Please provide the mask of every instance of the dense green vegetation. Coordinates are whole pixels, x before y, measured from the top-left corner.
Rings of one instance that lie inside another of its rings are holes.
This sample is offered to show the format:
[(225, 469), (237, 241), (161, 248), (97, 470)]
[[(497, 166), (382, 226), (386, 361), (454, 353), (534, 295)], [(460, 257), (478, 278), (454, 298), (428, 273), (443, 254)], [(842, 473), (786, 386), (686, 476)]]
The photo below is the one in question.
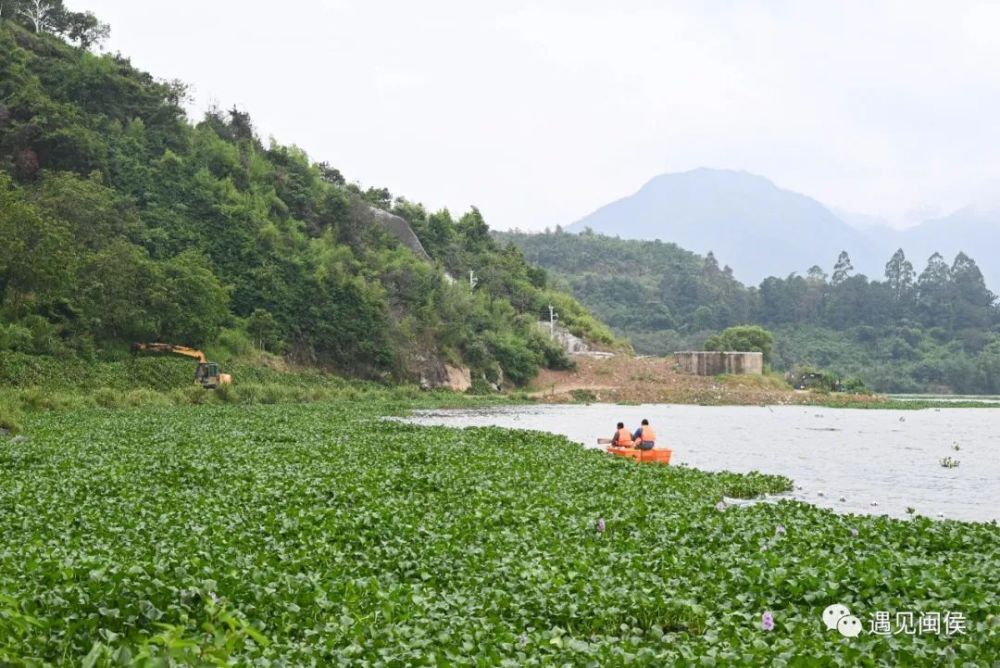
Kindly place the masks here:
[(20, 431), (24, 416), (39, 412), (59, 412), (92, 408), (116, 409), (121, 408), (220, 405), (255, 405), (352, 402), (376, 402), (381, 405), (394, 404), (406, 409), (422, 407), (471, 407), (528, 401), (527, 397), (516, 391), (498, 395), (461, 394), (445, 390), (425, 391), (415, 385), (382, 383), (343, 378), (312, 368), (289, 368), (276, 358), (230, 360), (225, 366), (236, 378), (235, 382), (209, 392), (192, 382), (192, 363), (179, 359), (124, 358), (118, 361), (92, 361), (75, 358), (63, 359), (17, 353), (0, 354), (0, 428), (15, 433)]
[[(293, 147), (261, 143), (246, 112), (213, 110), (194, 126), (185, 119), (183, 84), (156, 80), (118, 55), (97, 56), (82, 48), (91, 42), (59, 27), (69, 14), (53, 12), (37, 31), (18, 2), (6, 2), (0, 20), (0, 239), (0, 350), (64, 357), (104, 358), (132, 340), (160, 340), (192, 346), (255, 347), (359, 377), (405, 380), (445, 363), (468, 365), (482, 381), (525, 381), (540, 366), (566, 366), (566, 358), (535, 325), (554, 302), (568, 328), (588, 339), (611, 343), (611, 334), (568, 295), (549, 289), (545, 272), (527, 264), (518, 250), (497, 245), (476, 208), (454, 219), (447, 210), (432, 213), (383, 189), (348, 184), (339, 171)], [(430, 260), (400, 242), (374, 215), (380, 208), (406, 219), (423, 241)], [(479, 278), (475, 288), (447, 276), (463, 277), (472, 268)], [(74, 47), (51, 33), (60, 33), (82, 45)]]
[(774, 341), (773, 334), (760, 326), (752, 325), (730, 327), (709, 337), (704, 344), (704, 349), (711, 351), (734, 351), (761, 352), (765, 363), (770, 363)]
[[(842, 516), (796, 502), (716, 509), (721, 498), (787, 490), (790, 481), (774, 476), (705, 473), (683, 467), (641, 466), (540, 433), (415, 427), (379, 419), (393, 405), (364, 401), (273, 407), (220, 406), (29, 413), (23, 421), (28, 440), (1, 440), (0, 533), (0, 664), (107, 664), (169, 656), (183, 666), (230, 660), (241, 665), (700, 665), (989, 665), (1000, 653), (1000, 636), (987, 620), (998, 597), (998, 525)], [(837, 601), (864, 618), (878, 610), (962, 611), (968, 621), (966, 634), (844, 638), (822, 626), (821, 611)], [(761, 630), (764, 612), (773, 614), (774, 630)]]
[(847, 253), (838, 258), (830, 274), (815, 266), (804, 276), (765, 279), (759, 287), (744, 287), (710, 255), (703, 258), (669, 243), (625, 240), (586, 233), (578, 235), (558, 231), (544, 234), (497, 234), (498, 239), (518, 245), (528, 261), (539, 263), (617, 333), (630, 337), (637, 351), (658, 354), (700, 346), (716, 331), (735, 325), (754, 324), (765, 326), (776, 334), (771, 363), (781, 371), (803, 366), (827, 368), (842, 376), (858, 376), (876, 390), (897, 392), (948, 391), (963, 393), (1000, 393), (1000, 308), (973, 259), (960, 253), (950, 265), (939, 255), (932, 256), (919, 276), (900, 250), (888, 261), (883, 281), (854, 274)]

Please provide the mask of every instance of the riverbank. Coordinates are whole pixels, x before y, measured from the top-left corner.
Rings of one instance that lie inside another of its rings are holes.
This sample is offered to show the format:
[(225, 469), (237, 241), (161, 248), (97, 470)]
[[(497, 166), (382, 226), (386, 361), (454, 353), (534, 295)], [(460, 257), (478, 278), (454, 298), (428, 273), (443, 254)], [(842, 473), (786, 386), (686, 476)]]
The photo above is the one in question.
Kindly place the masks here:
[(529, 387), (529, 397), (547, 403), (570, 403), (584, 401), (616, 403), (698, 404), (703, 405), (754, 405), (827, 404), (862, 406), (881, 406), (887, 399), (879, 395), (829, 394), (792, 390), (781, 377), (771, 375), (757, 376), (699, 376), (682, 372), (671, 358), (616, 355), (611, 357), (574, 357), (576, 369), (562, 371), (542, 370)]
[(348, 402), (357, 401), (395, 402), (400, 413), (413, 408), (453, 408), (533, 403), (553, 404), (605, 402), (625, 405), (646, 403), (708, 405), (806, 405), (849, 408), (917, 410), (931, 408), (984, 407), (1000, 408), (1000, 404), (979, 402), (967, 397), (959, 401), (939, 397), (891, 399), (881, 395), (859, 395), (794, 391), (778, 376), (735, 376), (701, 377), (679, 372), (669, 358), (617, 356), (606, 358), (576, 357), (576, 369), (563, 371), (543, 370), (527, 388), (479, 395), (442, 389), (426, 391), (414, 386), (347, 379), (312, 368), (290, 366), (280, 358), (265, 355), (228, 361), (224, 368), (233, 375), (234, 383), (209, 392), (191, 383), (193, 367), (189, 361), (170, 358), (126, 358), (117, 361), (89, 362), (79, 359), (11, 354), (0, 357), (0, 429), (15, 431), (25, 413), (92, 408), (126, 408), (201, 405), (256, 405)]
[(551, 404), (581, 403), (654, 404), (686, 404), (710, 406), (739, 405), (805, 405), (848, 408), (917, 410), (931, 408), (1000, 408), (1000, 403), (990, 398), (979, 400), (975, 396), (954, 397), (909, 395), (905, 397), (890, 397), (878, 394), (855, 394), (794, 390), (778, 375), (699, 376), (681, 372), (671, 358), (616, 355), (612, 357), (573, 357), (577, 368), (570, 370), (542, 370), (527, 389), (527, 396), (537, 402)]
[(233, 376), (233, 383), (208, 391), (192, 382), (194, 366), (187, 360), (168, 358), (127, 358), (117, 361), (87, 362), (77, 359), (62, 360), (50, 357), (19, 355), (0, 357), (0, 429), (16, 432), (27, 417), (35, 413), (76, 411), (90, 409), (123, 409), (229, 405), (238, 406), (309, 404), (378, 404), (400, 414), (415, 408), (458, 408), (530, 402), (525, 393), (517, 392), (478, 395), (442, 390), (425, 391), (414, 385), (388, 384), (344, 378), (315, 369), (288, 366), (279, 358), (266, 357), (227, 362), (224, 369)]

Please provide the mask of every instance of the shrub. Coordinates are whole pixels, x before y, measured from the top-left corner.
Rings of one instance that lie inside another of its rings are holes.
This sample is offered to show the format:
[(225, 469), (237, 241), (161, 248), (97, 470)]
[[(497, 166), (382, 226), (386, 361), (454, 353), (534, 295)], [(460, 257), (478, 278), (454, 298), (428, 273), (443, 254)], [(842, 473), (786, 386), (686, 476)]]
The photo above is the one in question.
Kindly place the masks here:
[(213, 401), (213, 392), (206, 390), (199, 386), (192, 385), (184, 388), (179, 388), (174, 390), (168, 395), (171, 402), (176, 405), (200, 405), (209, 403)]
[(160, 392), (154, 390), (142, 388), (130, 391), (121, 396), (122, 405), (130, 407), (161, 406), (167, 406), (170, 402), (167, 396)]
[(243, 355), (254, 349), (249, 336), (241, 330), (237, 329), (224, 329), (218, 337), (218, 343), (233, 355)]
[(231, 384), (226, 384), (218, 387), (214, 390), (216, 397), (221, 403), (234, 404), (241, 403), (242, 394), (241, 389), (236, 388)]
[(110, 388), (103, 387), (96, 390), (91, 396), (97, 405), (103, 408), (117, 408), (122, 406), (124, 402), (122, 394)]
[(15, 323), (13, 323), (5, 327), (0, 324), (0, 350), (8, 350), (26, 353), (33, 353), (33, 347), (32, 334), (30, 330)]
[(262, 404), (276, 404), (283, 403), (288, 393), (285, 387), (276, 383), (269, 383), (261, 386), (258, 395), (259, 402)]
[(706, 350), (719, 351), (762, 352), (765, 363), (770, 363), (771, 353), (774, 343), (774, 337), (771, 332), (759, 326), (751, 325), (731, 327), (710, 337), (705, 344)]
[(576, 365), (569, 357), (564, 348), (557, 342), (539, 331), (535, 330), (532, 334), (529, 344), (532, 349), (541, 354), (544, 366), (549, 369), (560, 370), (573, 369)]
[(20, 392), (19, 397), (22, 408), (27, 411), (41, 411), (60, 410), (68, 408), (80, 402), (60, 393), (48, 392), (38, 388), (28, 388)]
[(528, 347), (524, 340), (517, 337), (512, 334), (498, 334), (490, 336), (487, 342), (493, 355), (500, 365), (507, 378), (516, 385), (523, 385), (530, 381), (536, 374), (544, 358), (540, 353)]
[(15, 434), (21, 431), (20, 417), (20, 413), (15, 407), (0, 405), (0, 429), (2, 429)]
[(475, 375), (472, 379), (470, 388), (467, 390), (467, 394), (476, 395), (488, 395), (495, 392), (489, 381), (483, 375)]

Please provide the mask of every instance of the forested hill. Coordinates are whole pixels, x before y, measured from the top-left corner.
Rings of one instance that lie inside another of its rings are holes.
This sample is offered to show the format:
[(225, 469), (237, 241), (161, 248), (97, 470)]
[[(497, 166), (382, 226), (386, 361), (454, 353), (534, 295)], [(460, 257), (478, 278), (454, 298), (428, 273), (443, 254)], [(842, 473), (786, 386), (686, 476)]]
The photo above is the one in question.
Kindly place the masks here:
[(759, 324), (775, 330), (774, 366), (781, 371), (804, 365), (827, 368), (848, 376), (858, 375), (879, 391), (951, 391), (969, 393), (1000, 393), (1000, 308), (973, 259), (960, 253), (950, 262), (936, 253), (924, 267), (914, 267), (901, 251), (887, 259), (883, 276), (870, 278), (854, 271), (848, 254), (832, 259), (829, 268), (813, 267), (805, 276), (769, 277), (756, 287), (745, 287), (709, 253), (705, 258), (669, 243), (626, 240), (591, 233), (575, 234), (559, 231), (543, 234), (497, 233), (497, 240), (518, 245), (529, 262), (537, 262), (618, 333), (631, 339), (637, 351), (658, 354), (699, 346), (715, 331), (738, 324)]
[[(121, 55), (96, 56), (83, 47), (107, 32), (92, 16), (53, 13), (39, 29), (8, 1), (0, 18), (0, 294), (0, 351), (57, 355), (109, 355), (131, 341), (153, 340), (236, 351), (250, 344), (357, 376), (407, 379), (444, 363), (469, 365), (481, 379), (523, 382), (541, 365), (566, 365), (565, 356), (537, 331), (536, 323), (553, 302), (567, 326), (587, 339), (610, 342), (610, 333), (569, 296), (549, 289), (545, 272), (527, 264), (519, 251), (496, 243), (476, 208), (455, 219), (446, 210), (434, 213), (379, 188), (361, 189), (325, 163), (315, 164), (298, 148), (260, 142), (247, 113), (213, 111), (193, 125), (182, 110), (185, 87), (137, 70)], [(390, 211), (409, 222), (431, 259), (401, 244), (378, 210)], [(465, 277), (471, 268), (476, 271), (477, 286), (448, 276)], [(77, 16), (77, 28), (51, 22)], [(50, 33), (59, 31), (76, 42), (72, 44)]]

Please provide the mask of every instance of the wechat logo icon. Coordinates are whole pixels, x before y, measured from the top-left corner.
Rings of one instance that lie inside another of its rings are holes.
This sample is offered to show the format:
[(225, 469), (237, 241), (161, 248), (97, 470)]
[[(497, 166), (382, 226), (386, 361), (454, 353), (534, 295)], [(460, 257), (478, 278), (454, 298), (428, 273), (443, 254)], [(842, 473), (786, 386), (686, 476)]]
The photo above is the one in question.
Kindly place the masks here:
[(822, 614), (822, 619), (828, 630), (836, 630), (845, 637), (854, 638), (861, 634), (862, 628), (861, 621), (850, 613), (849, 609), (844, 604), (835, 604), (827, 607)]

